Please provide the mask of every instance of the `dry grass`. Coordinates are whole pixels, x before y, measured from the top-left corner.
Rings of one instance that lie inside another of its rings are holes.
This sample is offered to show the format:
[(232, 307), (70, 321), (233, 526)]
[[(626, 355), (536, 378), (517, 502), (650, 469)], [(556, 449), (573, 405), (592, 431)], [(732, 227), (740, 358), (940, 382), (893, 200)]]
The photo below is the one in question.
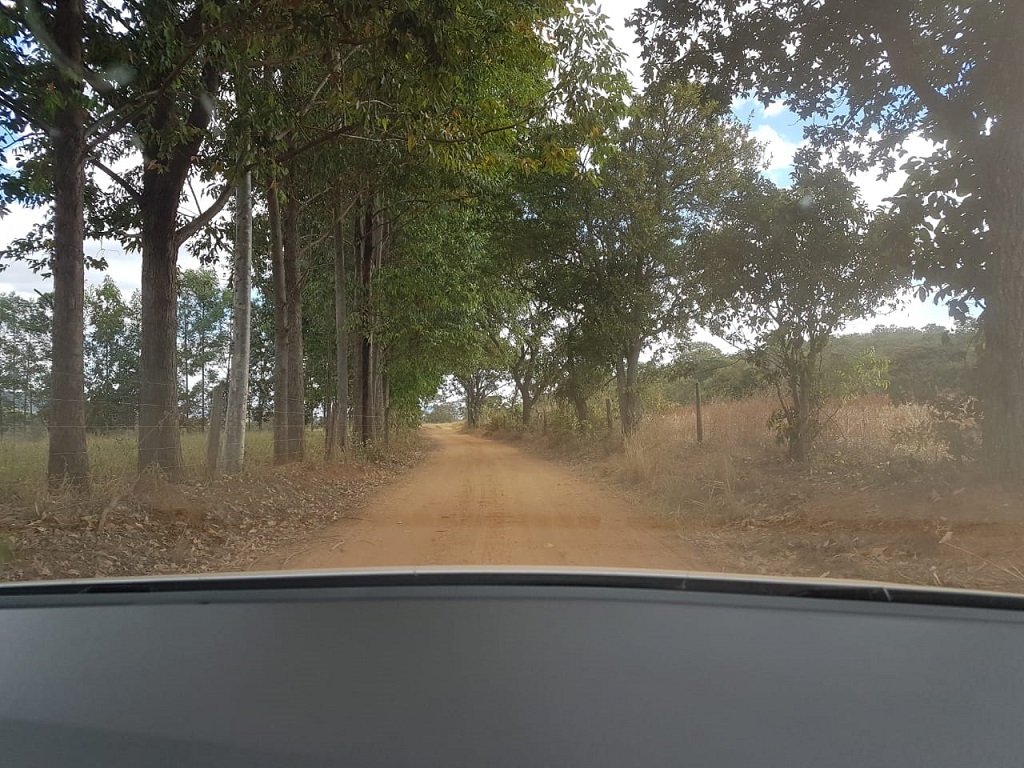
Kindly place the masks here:
[(922, 405), (892, 404), (886, 396), (859, 399), (838, 410), (819, 439), (813, 462), (801, 466), (788, 461), (767, 424), (775, 402), (763, 399), (708, 404), (704, 409), (704, 444), (697, 445), (694, 408), (682, 407), (647, 416), (638, 434), (626, 441), (605, 432), (578, 437), (566, 428), (522, 439), (574, 463), (586, 473), (629, 487), (640, 505), (675, 519), (681, 536), (721, 571), (808, 577), (824, 576), (1024, 592), (1024, 495), (985, 484), (967, 465), (955, 462), (935, 436), (929, 410)]
[[(28, 435), (6, 435), (0, 438), (0, 499), (16, 496), (24, 498), (45, 492), (48, 443), (45, 431), (40, 430)], [(127, 478), (134, 479), (136, 473), (137, 435), (134, 429), (103, 434), (90, 434), (87, 439), (91, 477), (94, 484), (100, 488), (111, 483), (116, 484)], [(207, 434), (199, 431), (187, 432), (181, 434), (182, 453), (186, 476), (190, 478), (204, 477), (206, 466)], [(273, 455), (273, 430), (267, 429), (248, 429), (246, 436), (246, 462), (253, 468), (271, 463)], [(306, 434), (306, 461), (317, 462), (324, 459), (324, 435), (322, 430), (308, 430)]]
[(132, 432), (89, 437), (92, 484), (88, 493), (47, 489), (45, 479), (47, 443), (42, 439), (0, 440), (0, 580), (123, 576), (244, 570), (260, 556), (307, 536), (349, 514), (377, 487), (421, 458), (426, 444), (416, 432), (395, 432), (389, 450), (351, 451), (344, 461), (323, 462), (323, 431), (307, 433), (307, 460), (286, 466), (273, 466), (271, 430), (254, 430), (247, 434), (246, 470), (240, 476), (205, 479), (205, 434), (188, 432), (181, 437), (187, 475), (185, 482), (173, 486), (155, 475), (138, 475), (135, 466), (135, 440)]

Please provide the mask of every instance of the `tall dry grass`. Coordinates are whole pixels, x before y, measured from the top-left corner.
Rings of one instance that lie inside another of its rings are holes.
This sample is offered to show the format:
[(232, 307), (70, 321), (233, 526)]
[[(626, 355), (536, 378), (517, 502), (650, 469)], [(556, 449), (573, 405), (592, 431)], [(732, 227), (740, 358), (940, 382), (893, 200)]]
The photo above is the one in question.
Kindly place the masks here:
[(911, 457), (927, 462), (938, 462), (948, 458), (946, 448), (935, 436), (933, 430), (933, 417), (927, 406), (913, 403), (893, 404), (886, 395), (872, 395), (862, 397), (840, 408), (828, 424), (821, 438), (821, 448), (825, 451), (836, 452), (853, 459), (868, 462), (886, 461), (899, 457)]
[[(669, 511), (724, 514), (749, 514), (751, 498), (766, 479), (779, 474), (785, 453), (768, 421), (777, 404), (769, 398), (759, 397), (737, 402), (710, 403), (703, 408), (704, 443), (698, 446), (695, 409), (690, 405), (647, 417), (636, 435), (624, 441), (622, 452), (612, 453), (603, 460), (603, 471), (666, 502)], [(842, 466), (880, 467), (902, 456), (937, 464), (947, 457), (943, 445), (929, 437), (930, 413), (924, 405), (893, 404), (887, 397), (865, 397), (842, 406), (831, 415), (816, 443), (815, 457), (807, 471), (827, 471)]]

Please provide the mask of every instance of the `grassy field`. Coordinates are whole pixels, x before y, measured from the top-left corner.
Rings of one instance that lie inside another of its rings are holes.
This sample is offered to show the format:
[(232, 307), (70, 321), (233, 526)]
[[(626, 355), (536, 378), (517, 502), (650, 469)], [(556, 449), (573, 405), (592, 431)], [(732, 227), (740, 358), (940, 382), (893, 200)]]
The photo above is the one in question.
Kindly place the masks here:
[[(10, 434), (0, 437), (0, 494), (9, 496), (12, 492), (33, 493), (45, 489), (48, 445), (45, 431), (41, 429), (29, 434)], [(137, 435), (134, 430), (101, 434), (90, 434), (87, 439), (91, 474), (94, 482), (98, 486), (136, 476)], [(200, 478), (205, 474), (207, 442), (207, 436), (203, 431), (183, 432), (181, 438), (183, 459), (187, 477)], [(273, 433), (271, 429), (250, 430), (246, 434), (246, 462), (251, 466), (270, 464), (273, 454)], [(306, 438), (307, 459), (313, 461), (323, 459), (323, 430), (308, 430)]]
[(925, 405), (892, 403), (885, 397), (864, 397), (837, 410), (817, 442), (815, 459), (804, 469), (782, 461), (784, 452), (767, 423), (775, 404), (767, 398), (709, 404), (703, 408), (704, 443), (698, 446), (695, 408), (689, 406), (650, 416), (636, 437), (625, 442), (618, 471), (628, 483), (653, 487), (659, 494), (682, 503), (693, 500), (695, 489), (720, 497), (733, 491), (744, 466), (765, 462), (811, 476), (832, 476), (841, 471), (877, 472), (880, 482), (885, 470), (897, 467), (912, 468), (923, 475), (948, 469), (949, 460), (943, 445), (929, 430), (931, 416)]

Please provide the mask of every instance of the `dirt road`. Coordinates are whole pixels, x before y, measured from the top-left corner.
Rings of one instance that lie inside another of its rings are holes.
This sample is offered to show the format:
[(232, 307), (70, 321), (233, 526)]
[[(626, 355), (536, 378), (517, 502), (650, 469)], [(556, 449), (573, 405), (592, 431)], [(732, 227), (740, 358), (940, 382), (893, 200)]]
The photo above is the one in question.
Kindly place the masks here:
[(695, 557), (668, 522), (638, 508), (630, 508), (624, 498), (578, 479), (557, 464), (536, 458), (511, 445), (436, 427), (426, 432), (438, 445), (421, 466), (373, 498), (356, 520), (349, 520), (323, 531), (311, 540), (259, 561), (254, 570), (440, 565), (596, 566), (685, 570), (700, 568)]

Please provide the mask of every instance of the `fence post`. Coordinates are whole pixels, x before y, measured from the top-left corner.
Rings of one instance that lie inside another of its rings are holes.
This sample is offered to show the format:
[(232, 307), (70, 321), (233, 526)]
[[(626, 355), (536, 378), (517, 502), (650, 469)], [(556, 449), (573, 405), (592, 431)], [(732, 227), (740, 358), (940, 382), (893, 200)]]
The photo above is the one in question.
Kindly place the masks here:
[(701, 386), (699, 380), (695, 384), (695, 403), (697, 444), (703, 444), (704, 438), (702, 410)]
[(226, 388), (226, 383), (220, 383), (214, 387), (211, 393), (211, 401), (210, 420), (208, 432), (207, 455), (207, 474), (210, 479), (217, 477), (221, 437), (221, 432), (224, 408), (224, 396)]
[(606, 398), (606, 414), (607, 426), (610, 434), (613, 430), (613, 421), (612, 406), (612, 402), (610, 398)]

